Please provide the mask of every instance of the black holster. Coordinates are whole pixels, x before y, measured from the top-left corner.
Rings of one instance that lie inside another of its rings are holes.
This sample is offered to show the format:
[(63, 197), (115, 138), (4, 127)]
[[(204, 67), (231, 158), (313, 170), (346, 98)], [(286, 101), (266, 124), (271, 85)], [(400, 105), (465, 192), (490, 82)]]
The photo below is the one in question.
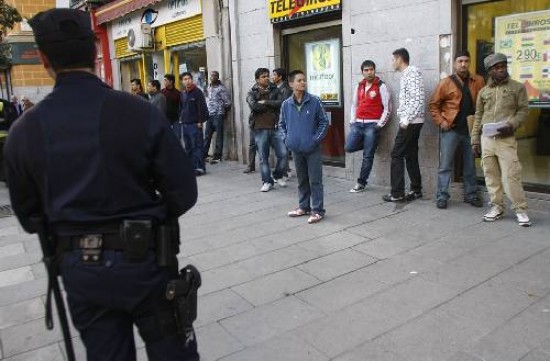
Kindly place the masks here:
[(155, 249), (156, 247), (157, 264), (162, 267), (169, 267), (174, 269), (175, 274), (177, 271), (177, 260), (176, 256), (179, 252), (180, 243), (179, 232), (179, 226), (178, 219), (174, 218), (167, 221), (159, 226), (157, 231)]
[(197, 293), (198, 289), (201, 285), (201, 277), (199, 272), (193, 265), (188, 265), (181, 269), (177, 279), (169, 281), (166, 290), (166, 299), (173, 302), (174, 309), (178, 330), (178, 332), (184, 334), (190, 329), (192, 329), (192, 325), (197, 316)]

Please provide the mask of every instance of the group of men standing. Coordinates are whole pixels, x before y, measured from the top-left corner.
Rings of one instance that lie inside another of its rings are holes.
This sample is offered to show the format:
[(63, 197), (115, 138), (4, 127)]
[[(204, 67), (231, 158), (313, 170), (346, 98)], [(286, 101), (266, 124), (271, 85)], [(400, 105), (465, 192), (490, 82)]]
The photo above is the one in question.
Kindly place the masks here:
[[(509, 196), (520, 226), (531, 225), (527, 212), (527, 205), (521, 182), (521, 171), (514, 132), (527, 116), (527, 94), (522, 85), (510, 79), (506, 69), (507, 59), (503, 54), (494, 54), (486, 58), (484, 64), (490, 76), (487, 86), (481, 76), (470, 73), (470, 55), (468, 51), (458, 51), (454, 58), (453, 74), (441, 80), (429, 101), (429, 109), (435, 125), (439, 127), (440, 146), (436, 208), (447, 209), (450, 197), (449, 187), (454, 172), (455, 154), (458, 148), (461, 152), (464, 202), (476, 207), (483, 207), (483, 202), (478, 190), (474, 156), (480, 156), (492, 208), (484, 217), (484, 221), (493, 221), (502, 217), (504, 212), (503, 192)], [(220, 81), (218, 72), (214, 71), (210, 75), (210, 84), (204, 94), (194, 83), (190, 72), (179, 75), (184, 88), (180, 93), (174, 86), (174, 76), (167, 74), (164, 80), (165, 89), (160, 90), (160, 83), (155, 80), (148, 83), (148, 97), (143, 91), (138, 79), (132, 80), (132, 93), (146, 97), (170, 118), (174, 131), (193, 160), (195, 174), (203, 175), (213, 133), (217, 134), (215, 151), (210, 163), (220, 162), (222, 154), (224, 117), (231, 105), (227, 90)], [(284, 100), (298, 100), (287, 80), (286, 70), (279, 68), (271, 72), (266, 68), (258, 68), (255, 73), (255, 83), (248, 93), (246, 100), (250, 108), (250, 141), (249, 164), (244, 173), (254, 172), (256, 151), (260, 159), (262, 192), (268, 192), (277, 184), (284, 188), (290, 174), (288, 138), (284, 128), (285, 118), (281, 116)], [(403, 202), (422, 198), (422, 180), (418, 157), (418, 142), (425, 119), (426, 96), (422, 77), (418, 68), (409, 64), (410, 58), (407, 49), (401, 48), (393, 52), (392, 67), (401, 73), (397, 112), (399, 126), (391, 153), (390, 182), (392, 191), (382, 197), (385, 202)], [(390, 94), (386, 83), (376, 75), (376, 64), (369, 59), (361, 64), (362, 79), (354, 89), (351, 105), (350, 131), (345, 142), (345, 152), (363, 151), (361, 169), (355, 185), (349, 192), (358, 193), (365, 190), (371, 172), (381, 130), (387, 123), (392, 112)], [(322, 128), (327, 134), (321, 114), (302, 142), (301, 146)], [(482, 126), (489, 123), (499, 123), (497, 133), (490, 136), (482, 136)], [(312, 208), (303, 201), (296, 214), (309, 214)], [(321, 182), (302, 181), (303, 194), (313, 192), (305, 184), (314, 185)], [(312, 152), (301, 147), (293, 156), (296, 164), (301, 154)], [(270, 168), (270, 148), (275, 152), (275, 169)], [(410, 179), (410, 189), (405, 191), (405, 169)], [(322, 216), (325, 210), (319, 205), (314, 211)], [(319, 159), (321, 164), (321, 146), (316, 143)], [(500, 102), (495, 101), (499, 94), (503, 95)], [(304, 104), (296, 104), (298, 112)], [(291, 84), (296, 80), (289, 77)]]
[[(222, 159), (223, 151), (224, 125), (224, 118), (231, 106), (230, 94), (219, 79), (219, 71), (210, 71), (210, 83), (205, 92), (195, 85), (191, 72), (180, 73), (180, 81), (183, 87), (181, 91), (175, 87), (175, 76), (167, 73), (164, 78), (164, 89), (158, 80), (150, 80), (147, 85), (147, 94), (143, 90), (140, 79), (131, 79), (131, 92), (147, 100), (167, 116), (173, 130), (188, 155), (191, 157), (196, 175), (202, 175), (206, 173), (206, 159), (212, 164), (218, 163)], [(216, 142), (214, 154), (211, 158), (208, 154), (214, 132), (216, 135)]]
[[(440, 149), (436, 208), (447, 209), (450, 196), (449, 187), (454, 170), (455, 153), (460, 146), (462, 156), (464, 195), (464, 201), (475, 207), (483, 207), (483, 202), (478, 193), (474, 156), (481, 156), (481, 162), (490, 199), (491, 208), (482, 218), (491, 223), (504, 215), (504, 192), (511, 201), (519, 226), (530, 226), (531, 222), (527, 214), (527, 205), (521, 180), (521, 167), (517, 153), (517, 143), (513, 133), (527, 118), (527, 95), (524, 86), (508, 77), (506, 55), (494, 54), (487, 57), (483, 63), (490, 75), (487, 86), (481, 76), (469, 73), (470, 55), (468, 51), (459, 51), (454, 58), (454, 74), (440, 81), (429, 102), (429, 109), (434, 122), (440, 129)], [(392, 151), (391, 170), (390, 174), (391, 192), (382, 197), (384, 201), (391, 202), (411, 201), (422, 197), (422, 185), (418, 159), (418, 139), (424, 122), (425, 92), (421, 75), (417, 68), (409, 65), (409, 54), (405, 48), (393, 51), (393, 66), (395, 70), (402, 72), (397, 113), (399, 124)], [(372, 168), (374, 155), (378, 143), (379, 131), (387, 122), (391, 109), (387, 87), (375, 74), (375, 63), (367, 59), (361, 66), (363, 80), (357, 85), (352, 99), (350, 132), (347, 138), (345, 148), (348, 153), (363, 150), (363, 159), (359, 178), (350, 192), (355, 193), (364, 191)], [(496, 133), (483, 132), (483, 127), (490, 123), (497, 123)], [(405, 192), (405, 167), (410, 179), (410, 190)]]

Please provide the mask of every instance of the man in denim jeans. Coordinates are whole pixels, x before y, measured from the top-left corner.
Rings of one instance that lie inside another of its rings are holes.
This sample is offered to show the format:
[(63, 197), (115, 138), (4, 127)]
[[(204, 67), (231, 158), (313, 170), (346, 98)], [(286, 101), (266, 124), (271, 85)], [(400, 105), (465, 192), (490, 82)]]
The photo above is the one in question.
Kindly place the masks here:
[[(278, 92), (276, 87), (269, 82), (270, 74), (268, 69), (264, 68), (258, 68), (255, 73), (255, 77), (256, 83), (248, 93), (246, 100), (251, 110), (251, 117), (255, 140), (260, 158), (261, 177), (263, 183), (261, 191), (266, 192), (270, 191), (274, 185), (274, 179), (282, 187), (287, 186), (283, 178), (286, 164), (287, 151), (280, 133), (276, 128), (277, 122), (277, 106), (274, 101), (276, 101)], [(275, 169), (272, 178), (271, 169), (269, 163), (269, 158), (270, 146), (274, 149), (277, 160)]]
[(323, 219), (325, 213), (322, 177), (322, 158), (321, 143), (327, 134), (329, 123), (321, 102), (318, 97), (305, 91), (307, 84), (305, 74), (298, 69), (290, 73), (289, 78), (294, 95), (284, 101), (281, 108), (281, 114), (279, 124), (279, 128), (284, 137), (288, 149), (293, 152), (298, 184), (299, 207), (288, 213), (288, 217), (297, 217), (311, 214), (308, 220), (309, 224), (317, 223)]
[(456, 149), (461, 147), (463, 162), (464, 201), (476, 207), (482, 207), (483, 203), (477, 194), (477, 185), (474, 159), (470, 145), (471, 141), (467, 119), (475, 114), (475, 104), (478, 93), (484, 85), (483, 77), (469, 72), (470, 56), (469, 51), (460, 51), (454, 57), (454, 65), (455, 74), (445, 78), (439, 83), (429, 103), (429, 108), (434, 122), (440, 129), (440, 157), (438, 175), (438, 185), (436, 205), (439, 209), (446, 209), (450, 198), (449, 187), (454, 169), (454, 161)]
[(379, 131), (388, 121), (390, 113), (389, 100), (390, 98), (388, 90), (384, 82), (375, 75), (376, 64), (370, 60), (365, 60), (360, 67), (364, 78), (357, 86), (353, 94), (351, 109), (350, 132), (347, 138), (345, 146), (345, 151), (351, 153), (363, 149), (363, 159), (359, 177), (356, 184), (349, 192), (356, 193), (364, 191), (373, 165), (373, 159), (377, 146)]
[(210, 84), (205, 93), (209, 115), (209, 118), (206, 124), (204, 143), (204, 159), (208, 158), (208, 154), (210, 147), (213, 134), (216, 133), (216, 142), (214, 154), (210, 161), (211, 164), (215, 164), (222, 160), (224, 133), (224, 120), (227, 113), (231, 106), (231, 102), (229, 93), (218, 77), (220, 76), (218, 71), (211, 71), (210, 76)]

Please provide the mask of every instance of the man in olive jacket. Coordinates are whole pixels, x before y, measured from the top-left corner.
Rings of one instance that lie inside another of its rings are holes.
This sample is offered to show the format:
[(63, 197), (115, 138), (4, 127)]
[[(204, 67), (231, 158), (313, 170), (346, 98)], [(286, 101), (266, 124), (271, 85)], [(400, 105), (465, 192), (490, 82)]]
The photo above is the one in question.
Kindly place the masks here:
[[(496, 221), (504, 215), (504, 192), (510, 200), (512, 209), (516, 212), (517, 221), (520, 226), (530, 226), (531, 223), (527, 214), (527, 203), (523, 189), (522, 180), (522, 170), (517, 153), (517, 142), (514, 134), (518, 127), (527, 119), (528, 111), (528, 99), (525, 87), (520, 83), (510, 79), (507, 69), (507, 59), (504, 54), (496, 53), (485, 58), (484, 64), (489, 73), (488, 83), (480, 92), (477, 99), (475, 118), (471, 134), (473, 154), (481, 154), (486, 186), (490, 196), (491, 209), (484, 216), (484, 220), (488, 222)], [(493, 135), (491, 128), (496, 126), (497, 133)], [(488, 123), (498, 123), (492, 126)]]

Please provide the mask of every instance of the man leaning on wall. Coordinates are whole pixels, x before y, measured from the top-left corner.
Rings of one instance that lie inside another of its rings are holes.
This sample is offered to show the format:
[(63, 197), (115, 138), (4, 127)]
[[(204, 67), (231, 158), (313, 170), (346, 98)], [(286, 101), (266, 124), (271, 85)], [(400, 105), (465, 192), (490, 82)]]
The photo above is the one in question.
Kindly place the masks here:
[(453, 64), (454, 74), (441, 80), (433, 94), (429, 103), (429, 107), (434, 123), (440, 128), (440, 152), (436, 206), (440, 209), (447, 209), (449, 197), (449, 187), (454, 170), (454, 162), (456, 150), (460, 147), (463, 161), (463, 173), (464, 201), (476, 207), (482, 207), (483, 203), (478, 194), (474, 157), (472, 153), (469, 127), (468, 122), (475, 112), (475, 103), (479, 92), (485, 83), (481, 76), (469, 73), (470, 55), (467, 50), (461, 50), (455, 55)]

